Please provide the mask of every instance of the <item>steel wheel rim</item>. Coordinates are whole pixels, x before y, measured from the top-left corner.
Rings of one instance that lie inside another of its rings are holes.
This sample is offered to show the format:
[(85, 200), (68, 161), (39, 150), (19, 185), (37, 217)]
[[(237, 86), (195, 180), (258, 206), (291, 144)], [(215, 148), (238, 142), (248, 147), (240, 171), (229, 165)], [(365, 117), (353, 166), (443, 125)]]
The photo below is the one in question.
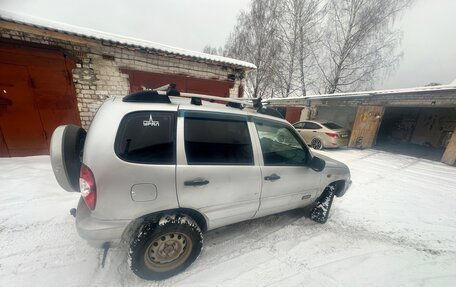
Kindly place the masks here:
[(315, 138), (314, 138), (311, 143), (312, 147), (315, 149), (321, 150), (320, 149), (322, 148), (322, 144), (320, 140)]
[(188, 258), (191, 252), (193, 244), (190, 238), (185, 234), (178, 232), (171, 232), (156, 237), (151, 241), (145, 252), (144, 261), (146, 267), (155, 272), (165, 272), (176, 268), (185, 262)]

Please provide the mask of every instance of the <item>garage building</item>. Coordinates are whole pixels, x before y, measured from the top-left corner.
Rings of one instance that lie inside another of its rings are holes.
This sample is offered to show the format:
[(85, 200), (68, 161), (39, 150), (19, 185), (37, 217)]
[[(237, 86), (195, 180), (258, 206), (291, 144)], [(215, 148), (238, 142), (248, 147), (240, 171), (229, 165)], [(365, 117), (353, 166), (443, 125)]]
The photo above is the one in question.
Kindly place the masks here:
[(456, 85), (448, 85), (403, 89), (349, 93), (269, 100), (272, 105), (287, 107), (286, 117), (291, 123), (307, 119), (322, 121), (332, 121), (352, 131), (348, 147), (363, 148), (373, 147), (394, 152), (411, 155), (432, 160), (438, 160), (454, 166), (456, 160)]
[(256, 68), (253, 64), (233, 59), (175, 48), (157, 43), (110, 34), (93, 30), (21, 15), (0, 10), (0, 157), (47, 154), (51, 135), (56, 126), (63, 124), (76, 124), (87, 128), (100, 104), (109, 96), (123, 96), (138, 90), (155, 88), (171, 83), (176, 83), (179, 91), (210, 94), (223, 97), (242, 97), (244, 88), (245, 73)]

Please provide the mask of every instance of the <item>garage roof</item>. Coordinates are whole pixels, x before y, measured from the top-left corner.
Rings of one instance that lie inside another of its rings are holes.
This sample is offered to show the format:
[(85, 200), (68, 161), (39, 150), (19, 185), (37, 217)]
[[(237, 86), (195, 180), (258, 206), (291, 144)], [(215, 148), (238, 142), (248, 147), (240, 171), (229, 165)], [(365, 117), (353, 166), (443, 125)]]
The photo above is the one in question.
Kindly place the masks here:
[(223, 64), (242, 68), (250, 70), (257, 69), (255, 65), (251, 63), (235, 59), (183, 49), (145, 40), (99, 31), (93, 29), (81, 27), (63, 23), (42, 19), (28, 15), (20, 14), (0, 9), (0, 19), (5, 21), (17, 23), (62, 33), (88, 38), (105, 41), (117, 44), (121, 44), (133, 47), (141, 48), (147, 50), (161, 52), (168, 54), (192, 58), (192, 59)]
[(450, 93), (456, 96), (456, 84), (452, 84), (448, 85), (430, 86), (425, 87), (407, 88), (402, 89), (380, 90), (357, 92), (351, 92), (316, 95), (311, 95), (303, 97), (276, 98), (266, 99), (265, 101), (270, 104), (277, 105), (298, 105), (307, 104), (315, 100), (348, 100), (360, 98), (364, 99), (371, 98), (380, 98), (386, 96), (394, 96), (401, 97), (401, 96), (425, 95), (430, 97), (439, 96)]

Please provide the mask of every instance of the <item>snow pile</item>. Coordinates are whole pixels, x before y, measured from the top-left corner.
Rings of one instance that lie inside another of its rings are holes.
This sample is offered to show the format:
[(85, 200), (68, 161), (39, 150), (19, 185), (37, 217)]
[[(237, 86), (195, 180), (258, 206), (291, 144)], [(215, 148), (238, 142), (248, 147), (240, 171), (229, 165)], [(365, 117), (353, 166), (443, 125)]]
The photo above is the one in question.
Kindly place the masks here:
[(65, 192), (59, 188), (53, 176), (48, 157), (0, 159), (0, 286), (237, 286), (456, 286), (456, 168), (439, 163), (372, 150), (336, 150), (323, 153), (346, 163), (351, 168), (353, 184), (344, 197), (334, 199), (328, 222), (322, 225), (303, 217), (303, 210), (292, 211), (218, 229), (205, 234), (204, 246), (201, 256), (186, 272), (162, 282), (150, 282), (137, 278), (129, 269), (127, 263), (128, 248), (110, 250), (104, 270), (100, 267), (102, 252), (87, 245), (76, 233), (73, 220), (68, 211), (77, 204), (79, 194)]

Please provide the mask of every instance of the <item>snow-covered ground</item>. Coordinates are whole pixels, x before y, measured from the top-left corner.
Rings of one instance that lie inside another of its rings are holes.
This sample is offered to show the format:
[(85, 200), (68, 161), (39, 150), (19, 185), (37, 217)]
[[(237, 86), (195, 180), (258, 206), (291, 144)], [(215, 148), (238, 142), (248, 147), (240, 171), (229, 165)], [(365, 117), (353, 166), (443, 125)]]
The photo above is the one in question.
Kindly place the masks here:
[(101, 252), (88, 246), (76, 233), (69, 211), (78, 202), (78, 194), (65, 192), (56, 184), (47, 156), (6, 159), (0, 159), (0, 286), (237, 286), (456, 286), (456, 168), (435, 162), (373, 150), (338, 150), (323, 152), (348, 164), (352, 173), (353, 185), (344, 197), (335, 199), (329, 221), (323, 226), (301, 216), (303, 212), (298, 210), (217, 229), (206, 234), (202, 255), (186, 272), (162, 282), (150, 282), (139, 279), (130, 272), (126, 262), (126, 250), (114, 249), (109, 252), (105, 268), (100, 268)]

